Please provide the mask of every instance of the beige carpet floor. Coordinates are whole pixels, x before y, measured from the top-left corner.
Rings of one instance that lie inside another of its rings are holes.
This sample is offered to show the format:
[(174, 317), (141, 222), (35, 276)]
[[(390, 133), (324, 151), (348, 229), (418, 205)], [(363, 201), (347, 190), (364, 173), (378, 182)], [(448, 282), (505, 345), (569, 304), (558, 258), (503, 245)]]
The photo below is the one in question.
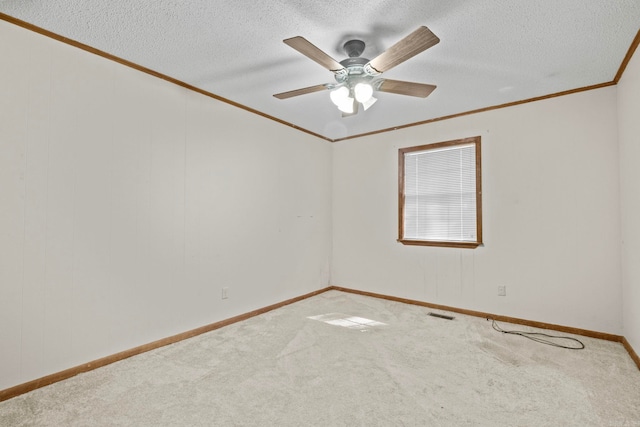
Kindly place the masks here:
[[(0, 403), (0, 426), (424, 426), (640, 426), (640, 372), (620, 344), (578, 336), (586, 344), (585, 350), (568, 350), (547, 346), (520, 337), (496, 333), (488, 320), (451, 313), (456, 319), (445, 320), (427, 316), (429, 309), (336, 291), (332, 291), (179, 343), (146, 353)], [(502, 323), (504, 329), (531, 330), (535, 329)]]

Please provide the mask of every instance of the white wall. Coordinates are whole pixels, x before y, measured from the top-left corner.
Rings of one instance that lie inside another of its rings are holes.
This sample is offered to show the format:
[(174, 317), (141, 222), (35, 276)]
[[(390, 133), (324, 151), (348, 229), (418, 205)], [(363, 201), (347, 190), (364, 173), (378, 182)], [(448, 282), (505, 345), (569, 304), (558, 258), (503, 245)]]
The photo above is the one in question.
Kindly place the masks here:
[[(130, 348), (328, 286), (331, 254), (331, 144), (316, 138), (39, 35), (0, 21), (0, 306), (0, 390)], [(229, 286), (229, 300), (221, 300), (221, 287)]]
[[(620, 269), (620, 236), (616, 99), (616, 87), (600, 89), (457, 118), (337, 143), (334, 150), (333, 261), (332, 284), (352, 288), (463, 308), (617, 334), (622, 332)], [(465, 249), (407, 246), (397, 243), (398, 179), (397, 174), (398, 148), (476, 136), (482, 136), (483, 208), (484, 247)], [(507, 297), (497, 297), (497, 285), (507, 285)]]
[(628, 65), (618, 85), (618, 117), (619, 127), (622, 225), (622, 271), (624, 335), (634, 348), (636, 352), (640, 354), (640, 52), (636, 51)]

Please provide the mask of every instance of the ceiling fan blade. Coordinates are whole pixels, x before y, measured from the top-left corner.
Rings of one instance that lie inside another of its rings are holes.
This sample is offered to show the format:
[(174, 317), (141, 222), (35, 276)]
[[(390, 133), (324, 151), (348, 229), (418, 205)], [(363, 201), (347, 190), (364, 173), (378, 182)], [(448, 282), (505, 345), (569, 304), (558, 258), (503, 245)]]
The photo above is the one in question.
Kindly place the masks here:
[(345, 69), (341, 64), (301, 36), (297, 36), (295, 37), (283, 40), (283, 42), (327, 69), (335, 73)]
[(430, 95), (432, 91), (436, 89), (436, 85), (425, 84), (394, 80), (383, 79), (381, 84), (378, 86), (377, 91), (386, 92), (417, 97), (425, 98)]
[(317, 85), (281, 93), (275, 94), (273, 96), (279, 99), (285, 99), (297, 96), (328, 89), (328, 84), (321, 84)]
[(374, 73), (383, 73), (438, 43), (441, 40), (425, 26), (422, 26), (392, 46), (372, 60), (365, 66), (365, 69), (370, 67)]

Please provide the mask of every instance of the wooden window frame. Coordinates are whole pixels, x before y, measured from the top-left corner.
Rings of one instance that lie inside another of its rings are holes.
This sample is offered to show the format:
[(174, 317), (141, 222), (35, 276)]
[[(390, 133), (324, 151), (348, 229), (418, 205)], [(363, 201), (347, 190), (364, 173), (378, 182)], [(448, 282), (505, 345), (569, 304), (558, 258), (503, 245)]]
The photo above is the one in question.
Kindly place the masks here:
[[(407, 245), (432, 246), (460, 248), (475, 248), (483, 244), (482, 231), (482, 199), (481, 146), (481, 136), (466, 138), (399, 149), (398, 184), (399, 203), (398, 210), (398, 242)], [(405, 154), (418, 151), (423, 151), (458, 145), (465, 145), (471, 143), (475, 144), (476, 197), (476, 241), (472, 242), (456, 241), (440, 241), (424, 240), (404, 239), (404, 220), (405, 198), (404, 181), (405, 183)]]

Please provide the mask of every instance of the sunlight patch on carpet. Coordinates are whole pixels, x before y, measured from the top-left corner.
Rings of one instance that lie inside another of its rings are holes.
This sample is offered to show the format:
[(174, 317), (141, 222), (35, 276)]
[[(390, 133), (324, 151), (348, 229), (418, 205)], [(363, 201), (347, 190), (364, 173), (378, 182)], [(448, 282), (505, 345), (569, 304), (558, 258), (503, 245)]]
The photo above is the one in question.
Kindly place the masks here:
[(381, 322), (356, 316), (353, 316), (340, 313), (329, 313), (315, 316), (309, 316), (308, 319), (320, 321), (331, 325), (344, 327), (350, 329), (365, 330), (373, 327), (386, 325), (386, 323)]

